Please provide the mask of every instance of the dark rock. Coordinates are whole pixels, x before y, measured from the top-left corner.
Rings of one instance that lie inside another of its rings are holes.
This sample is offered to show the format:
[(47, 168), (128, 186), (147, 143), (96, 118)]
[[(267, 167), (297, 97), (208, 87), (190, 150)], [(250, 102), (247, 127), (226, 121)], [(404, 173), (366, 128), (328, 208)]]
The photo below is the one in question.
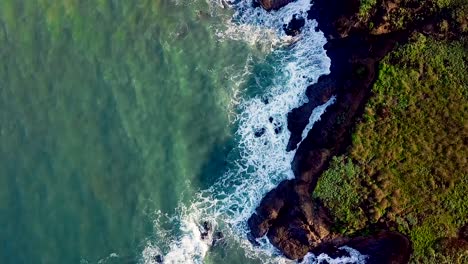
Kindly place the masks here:
[(250, 231), (247, 235), (247, 238), (251, 244), (258, 247), (259, 245), (260, 247), (260, 243), (256, 241), (256, 239), (252, 233)]
[(212, 224), (210, 222), (206, 221), (204, 221), (203, 224), (203, 229), (208, 232), (212, 229)]
[(222, 232), (218, 231), (214, 233), (213, 236), (212, 246), (214, 247), (215, 246), (222, 244), (222, 243), (224, 240), (224, 234)]
[(353, 238), (353, 239), (338, 237), (321, 244), (317, 247), (311, 249), (311, 252), (317, 255), (323, 253), (335, 259), (339, 257), (344, 257), (349, 256), (349, 253), (340, 247), (346, 246), (350, 247), (358, 251), (362, 254), (367, 256), (366, 263), (369, 264), (399, 264), (408, 263), (412, 250), (411, 244), (408, 238), (399, 233), (391, 231), (382, 231), (370, 236)]
[(157, 255), (154, 257), (154, 261), (157, 263), (163, 263), (163, 259), (162, 255)]
[(393, 264), (408, 263), (412, 250), (411, 244), (408, 238), (397, 232), (383, 231), (369, 237), (360, 237), (353, 239), (346, 245), (357, 250), (362, 254), (368, 255), (367, 264)]
[(287, 152), (293, 150), (297, 148), (297, 144), (301, 141), (302, 137), (302, 133), (305, 128), (309, 122), (309, 120), (314, 108), (323, 104), (327, 102), (332, 96), (336, 89), (336, 85), (334, 81), (328, 76), (321, 76), (318, 82), (307, 89), (306, 95), (307, 95), (309, 102), (299, 107), (294, 109), (288, 113), (287, 121), (288, 119), (288, 129), (291, 133), (287, 148)]
[(298, 18), (298, 16), (296, 15), (294, 15), (290, 22), (286, 25), (287, 24), (283, 25), (283, 29), (287, 35), (291, 36), (295, 36), (299, 34), (301, 30), (301, 29), (305, 24), (305, 19), (303, 18)]
[(357, 16), (360, 5), (360, 0), (316, 0), (308, 13), (308, 19), (316, 19), (319, 25), (319, 29), (323, 32), (328, 39), (333, 39), (348, 36), (351, 31), (360, 31)]
[(252, 7), (254, 8), (261, 7), (260, 3), (256, 0), (253, 0), (252, 3)]
[(274, 128), (275, 135), (276, 134), (278, 134), (282, 132), (282, 127), (280, 126), (278, 126)]
[(269, 228), (269, 225), (267, 219), (261, 217), (256, 213), (255, 213), (251, 215), (251, 216), (248, 220), (248, 224), (251, 231), (250, 233), (254, 239), (257, 238), (264, 236), (267, 232)]
[(304, 257), (311, 248), (318, 246), (322, 242), (327, 241), (333, 237), (330, 232), (330, 221), (323, 208), (317, 204), (312, 204), (310, 197), (308, 202), (304, 199), (294, 207), (288, 207), (288, 213), (280, 215), (275, 223), (270, 229), (267, 234), (270, 241), (274, 246), (281, 250), (285, 256), (291, 259), (300, 259)]
[(201, 239), (203, 240), (207, 238), (212, 229), (212, 224), (210, 222), (206, 221), (205, 220), (202, 224), (202, 230), (200, 230), (201, 232)]
[(264, 236), (267, 232), (271, 225), (273, 221), (275, 221), (280, 211), (283, 207), (287, 201), (286, 197), (292, 183), (292, 181), (282, 181), (274, 190), (270, 192), (263, 198), (259, 207), (257, 207), (256, 212), (248, 219), (248, 223), (251, 233), (254, 238), (258, 238)]
[(310, 250), (311, 246), (316, 246), (323, 240), (331, 237), (329, 229), (330, 221), (324, 209), (318, 204), (314, 204), (309, 196), (308, 184), (292, 180), (282, 182), (277, 188), (267, 194), (262, 201), (255, 214), (251, 216), (248, 222), (253, 238), (259, 238), (266, 234), (272, 244), (278, 248), (288, 257), (292, 259), (298, 259), (303, 257)]
[(296, 0), (258, 0), (258, 1), (263, 8), (268, 11), (273, 10), (277, 10), (294, 1)]
[(326, 246), (328, 247), (320, 250), (320, 253), (325, 253), (329, 256), (334, 259), (342, 257), (350, 257), (350, 256), (349, 252), (343, 249), (339, 248), (335, 247), (337, 246), (331, 246), (330, 244)]
[(259, 129), (255, 129), (254, 134), (255, 137), (261, 137), (265, 132), (266, 131), (265, 128), (261, 128)]
[(287, 257), (291, 259), (297, 259), (301, 258), (306, 255), (309, 250), (309, 246), (307, 234), (304, 230), (303, 224), (297, 219), (293, 219), (288, 226), (276, 226), (268, 233), (268, 237), (271, 243), (276, 247)]

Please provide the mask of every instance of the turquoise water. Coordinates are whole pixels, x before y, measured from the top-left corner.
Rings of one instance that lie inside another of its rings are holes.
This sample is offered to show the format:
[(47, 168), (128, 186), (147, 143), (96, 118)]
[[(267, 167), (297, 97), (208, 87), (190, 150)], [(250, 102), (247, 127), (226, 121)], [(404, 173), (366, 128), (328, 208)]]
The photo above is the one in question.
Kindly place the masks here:
[[(284, 179), (294, 177), (290, 167), (295, 152), (286, 152), (289, 135), (287, 128), (287, 112), (307, 101), (304, 90), (322, 75), (328, 73), (330, 63), (323, 48), (325, 41), (323, 34), (315, 30), (316, 22), (307, 19), (300, 35), (294, 38), (285, 35), (283, 28), (294, 16), (306, 18), (311, 5), (310, 0), (297, 0), (277, 12), (268, 12), (251, 6), (251, 0), (230, 1), (214, 0), (145, 0), (135, 1), (113, 0), (1, 0), (0, 8), (0, 263), (154, 263), (162, 259), (167, 263), (291, 263), (274, 250), (266, 239), (257, 239), (258, 247), (249, 242), (247, 221), (264, 195)], [(334, 99), (314, 109), (304, 136)], [(307, 264), (316, 262), (315, 256), (309, 255)], [(223, 239), (215, 239), (221, 232)]]
[(152, 238), (154, 212), (173, 213), (179, 202), (189, 200), (198, 189), (211, 185), (225, 170), (225, 158), (232, 147), (233, 127), (229, 121), (234, 84), (230, 73), (242, 71), (248, 54), (247, 44), (234, 41), (217, 41), (215, 29), (219, 21), (207, 15), (208, 4), (199, 0), (181, 6), (167, 0), (127, 1), (104, 0), (94, 1), (70, 0), (1, 0), (0, 8), (0, 263), (95, 263), (117, 253), (120, 259), (108, 258), (105, 263), (121, 263), (138, 260), (147, 239)]

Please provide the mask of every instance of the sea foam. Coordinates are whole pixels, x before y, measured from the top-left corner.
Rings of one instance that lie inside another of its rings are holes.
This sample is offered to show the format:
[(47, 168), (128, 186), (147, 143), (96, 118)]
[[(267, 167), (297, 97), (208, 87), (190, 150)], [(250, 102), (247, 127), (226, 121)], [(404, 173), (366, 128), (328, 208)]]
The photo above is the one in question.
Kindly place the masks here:
[[(252, 8), (252, 0), (211, 0), (210, 4), (212, 13), (218, 8), (230, 8), (235, 12), (222, 29), (217, 29), (216, 33), (220, 41), (228, 39), (244, 42), (272, 55), (278, 73), (267, 87), (258, 87), (265, 91), (262, 95), (249, 98), (236, 98), (235, 105), (237, 109), (234, 122), (238, 127), (236, 133), (238, 158), (232, 163), (236, 164), (220, 178), (211, 188), (200, 191), (189, 205), (180, 205), (176, 216), (159, 215), (155, 220), (156, 230), (155, 238), (148, 242), (142, 254), (142, 262), (147, 263), (156, 263), (157, 257), (161, 257), (165, 263), (203, 263), (204, 258), (213, 242), (213, 230), (221, 231), (227, 240), (243, 248), (248, 257), (262, 259), (264, 263), (291, 263), (292, 261), (283, 258), (265, 237), (257, 240), (260, 246), (253, 246), (247, 239), (248, 230), (247, 221), (266, 193), (283, 181), (294, 177), (291, 166), (295, 151), (285, 152), (290, 135), (287, 126), (287, 113), (308, 101), (305, 92), (308, 86), (316, 82), (321, 75), (329, 73), (330, 61), (323, 48), (326, 40), (322, 33), (315, 30), (317, 25), (315, 20), (307, 20), (307, 12), (311, 6), (311, 0), (298, 0), (277, 11), (267, 12), (261, 8)], [(285, 34), (283, 27), (294, 17), (306, 19), (305, 24), (298, 36), (292, 37)], [(303, 134), (303, 139), (314, 124), (334, 101), (334, 97), (323, 105), (315, 109)], [(318, 263), (322, 260), (332, 260), (324, 254), (317, 256), (308, 254), (302, 263)], [(350, 249), (356, 255), (332, 263), (361, 263), (359, 252)], [(202, 240), (203, 222), (211, 223), (212, 227)], [(250, 77), (243, 73), (243, 78)]]

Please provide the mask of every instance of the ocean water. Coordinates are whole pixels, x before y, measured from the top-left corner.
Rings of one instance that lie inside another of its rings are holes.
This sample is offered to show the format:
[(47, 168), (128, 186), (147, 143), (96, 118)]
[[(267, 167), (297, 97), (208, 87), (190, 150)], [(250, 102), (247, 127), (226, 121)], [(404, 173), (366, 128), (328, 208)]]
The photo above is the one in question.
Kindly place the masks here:
[[(247, 220), (264, 195), (282, 180), (293, 177), (290, 164), (295, 152), (285, 152), (289, 134), (286, 121), (287, 113), (307, 100), (304, 94), (306, 87), (328, 72), (330, 62), (323, 49), (325, 37), (315, 30), (316, 22), (308, 19), (301, 34), (295, 37), (286, 36), (282, 28), (294, 15), (304, 18), (311, 4), (309, 0), (299, 0), (276, 12), (268, 13), (259, 8), (253, 8), (250, 1), (193, 0), (189, 1), (163, 0), (124, 1), (120, 0), (1, 0), (0, 8), (0, 263), (155, 263), (159, 260), (171, 263), (288, 263), (263, 237), (255, 248), (247, 239)], [(334, 99), (315, 109), (310, 119), (309, 130)], [(362, 256), (355, 252), (340, 263), (356, 263)], [(304, 263), (314, 263), (326, 257), (308, 255)]]

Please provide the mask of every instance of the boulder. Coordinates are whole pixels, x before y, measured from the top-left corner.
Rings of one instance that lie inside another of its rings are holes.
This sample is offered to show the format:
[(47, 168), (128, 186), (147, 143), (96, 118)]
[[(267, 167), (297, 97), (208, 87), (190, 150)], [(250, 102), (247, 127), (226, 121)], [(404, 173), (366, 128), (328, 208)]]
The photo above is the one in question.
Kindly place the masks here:
[(329, 219), (325, 213), (324, 208), (317, 204), (301, 202), (299, 206), (289, 211), (287, 215), (278, 219), (270, 228), (267, 235), (271, 243), (283, 253), (287, 258), (298, 260), (303, 258), (311, 249), (320, 245), (321, 243), (329, 241), (335, 235), (331, 235), (330, 230), (330, 223)]
[(254, 214), (250, 218), (248, 222), (251, 231), (250, 235), (254, 238), (258, 238), (266, 235), (272, 244), (283, 252), (285, 256), (291, 259), (300, 259), (304, 257), (311, 248), (317, 246), (322, 242), (334, 237), (330, 231), (330, 220), (323, 207), (311, 199), (309, 191), (309, 184), (305, 182), (293, 180), (283, 182), (276, 188), (267, 194), (264, 198)]

